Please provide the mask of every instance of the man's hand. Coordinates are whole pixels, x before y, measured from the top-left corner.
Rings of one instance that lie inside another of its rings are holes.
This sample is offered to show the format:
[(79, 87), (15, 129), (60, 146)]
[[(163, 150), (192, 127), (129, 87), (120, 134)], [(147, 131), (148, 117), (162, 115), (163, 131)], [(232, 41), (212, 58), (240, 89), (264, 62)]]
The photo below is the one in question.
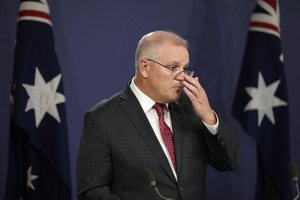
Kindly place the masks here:
[(204, 122), (209, 125), (213, 125), (217, 123), (217, 120), (215, 115), (210, 106), (206, 93), (204, 89), (199, 82), (198, 77), (193, 77), (186, 75), (184, 75), (184, 79), (183, 83), (184, 87), (183, 90), (189, 98), (191, 101), (195, 112), (200, 119)]

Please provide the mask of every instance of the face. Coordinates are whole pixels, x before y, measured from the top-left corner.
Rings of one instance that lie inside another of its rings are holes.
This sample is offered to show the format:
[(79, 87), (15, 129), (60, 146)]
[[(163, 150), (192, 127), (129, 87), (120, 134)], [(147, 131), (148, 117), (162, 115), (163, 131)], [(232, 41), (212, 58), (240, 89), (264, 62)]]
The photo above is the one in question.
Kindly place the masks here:
[[(176, 76), (172, 76), (172, 71), (154, 62), (147, 60), (148, 64), (149, 64), (147, 81), (148, 95), (154, 100), (159, 103), (168, 103), (173, 102), (178, 100), (182, 91), (182, 87), (183, 87), (182, 83), (184, 79), (182, 73)], [(157, 55), (160, 55), (154, 60), (166, 66), (176, 66), (177, 69), (184, 70), (189, 63), (189, 54), (186, 48), (181, 46), (175, 46), (171, 44), (163, 44), (158, 50)]]

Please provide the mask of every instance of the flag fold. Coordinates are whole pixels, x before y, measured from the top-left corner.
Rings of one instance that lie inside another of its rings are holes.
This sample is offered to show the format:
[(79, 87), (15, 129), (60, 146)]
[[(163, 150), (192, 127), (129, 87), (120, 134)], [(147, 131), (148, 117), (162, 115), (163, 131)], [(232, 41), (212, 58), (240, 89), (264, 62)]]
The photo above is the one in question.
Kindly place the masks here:
[(10, 200), (33, 199), (44, 200), (66, 200), (71, 199), (71, 191), (69, 157), (65, 104), (66, 100), (64, 94), (62, 80), (62, 76), (55, 50), (54, 39), (49, 9), (48, 5), (46, 0), (25, 0), (20, 3), (19, 15), (17, 25), (17, 31), (15, 51), (13, 77), (11, 95), (11, 111), (9, 155), (5, 199)]
[(288, 171), (288, 165), (290, 160), (289, 133), (289, 122), (287, 86), (284, 69), (283, 55), (281, 45), (279, 5), (276, 0), (258, 0), (250, 21), (247, 41), (244, 56), (233, 105), (233, 115), (239, 122), (244, 130), (248, 134), (256, 141), (257, 147), (257, 173), (256, 200), (265, 200), (269, 199), (276, 200), (288, 200), (291, 196), (290, 181)]

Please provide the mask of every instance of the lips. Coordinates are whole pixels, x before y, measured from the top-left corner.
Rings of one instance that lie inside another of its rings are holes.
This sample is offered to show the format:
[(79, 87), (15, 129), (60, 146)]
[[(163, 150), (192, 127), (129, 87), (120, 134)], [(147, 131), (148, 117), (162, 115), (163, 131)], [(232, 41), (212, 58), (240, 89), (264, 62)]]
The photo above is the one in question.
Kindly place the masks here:
[(173, 87), (181, 89), (183, 88), (183, 85), (174, 85)]
[(177, 91), (175, 92), (181, 92), (183, 88), (183, 86), (181, 86), (177, 85), (179, 86), (175, 86), (171, 87), (175, 90)]

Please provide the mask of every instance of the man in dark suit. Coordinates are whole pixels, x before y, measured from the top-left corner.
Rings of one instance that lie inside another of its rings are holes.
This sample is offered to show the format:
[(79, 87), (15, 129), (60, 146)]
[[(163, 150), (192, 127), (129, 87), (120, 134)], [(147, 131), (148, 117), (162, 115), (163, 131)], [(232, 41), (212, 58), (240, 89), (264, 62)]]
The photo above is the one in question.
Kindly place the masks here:
[(108, 99), (100, 102), (88, 111), (85, 116), (83, 134), (81, 140), (77, 166), (78, 199), (83, 200), (93, 199), (98, 200), (157, 200), (161, 199), (155, 191), (144, 178), (143, 169), (150, 168), (156, 179), (157, 186), (163, 196), (176, 200), (199, 200), (205, 198), (205, 184), (206, 170), (208, 164), (221, 171), (232, 170), (236, 167), (238, 156), (237, 145), (234, 137), (226, 126), (212, 109), (210, 105), (206, 94), (197, 77), (192, 77), (192, 72), (188, 69), (189, 57), (187, 41), (173, 32), (157, 31), (145, 35), (139, 42), (136, 52), (136, 75), (124, 90)]

